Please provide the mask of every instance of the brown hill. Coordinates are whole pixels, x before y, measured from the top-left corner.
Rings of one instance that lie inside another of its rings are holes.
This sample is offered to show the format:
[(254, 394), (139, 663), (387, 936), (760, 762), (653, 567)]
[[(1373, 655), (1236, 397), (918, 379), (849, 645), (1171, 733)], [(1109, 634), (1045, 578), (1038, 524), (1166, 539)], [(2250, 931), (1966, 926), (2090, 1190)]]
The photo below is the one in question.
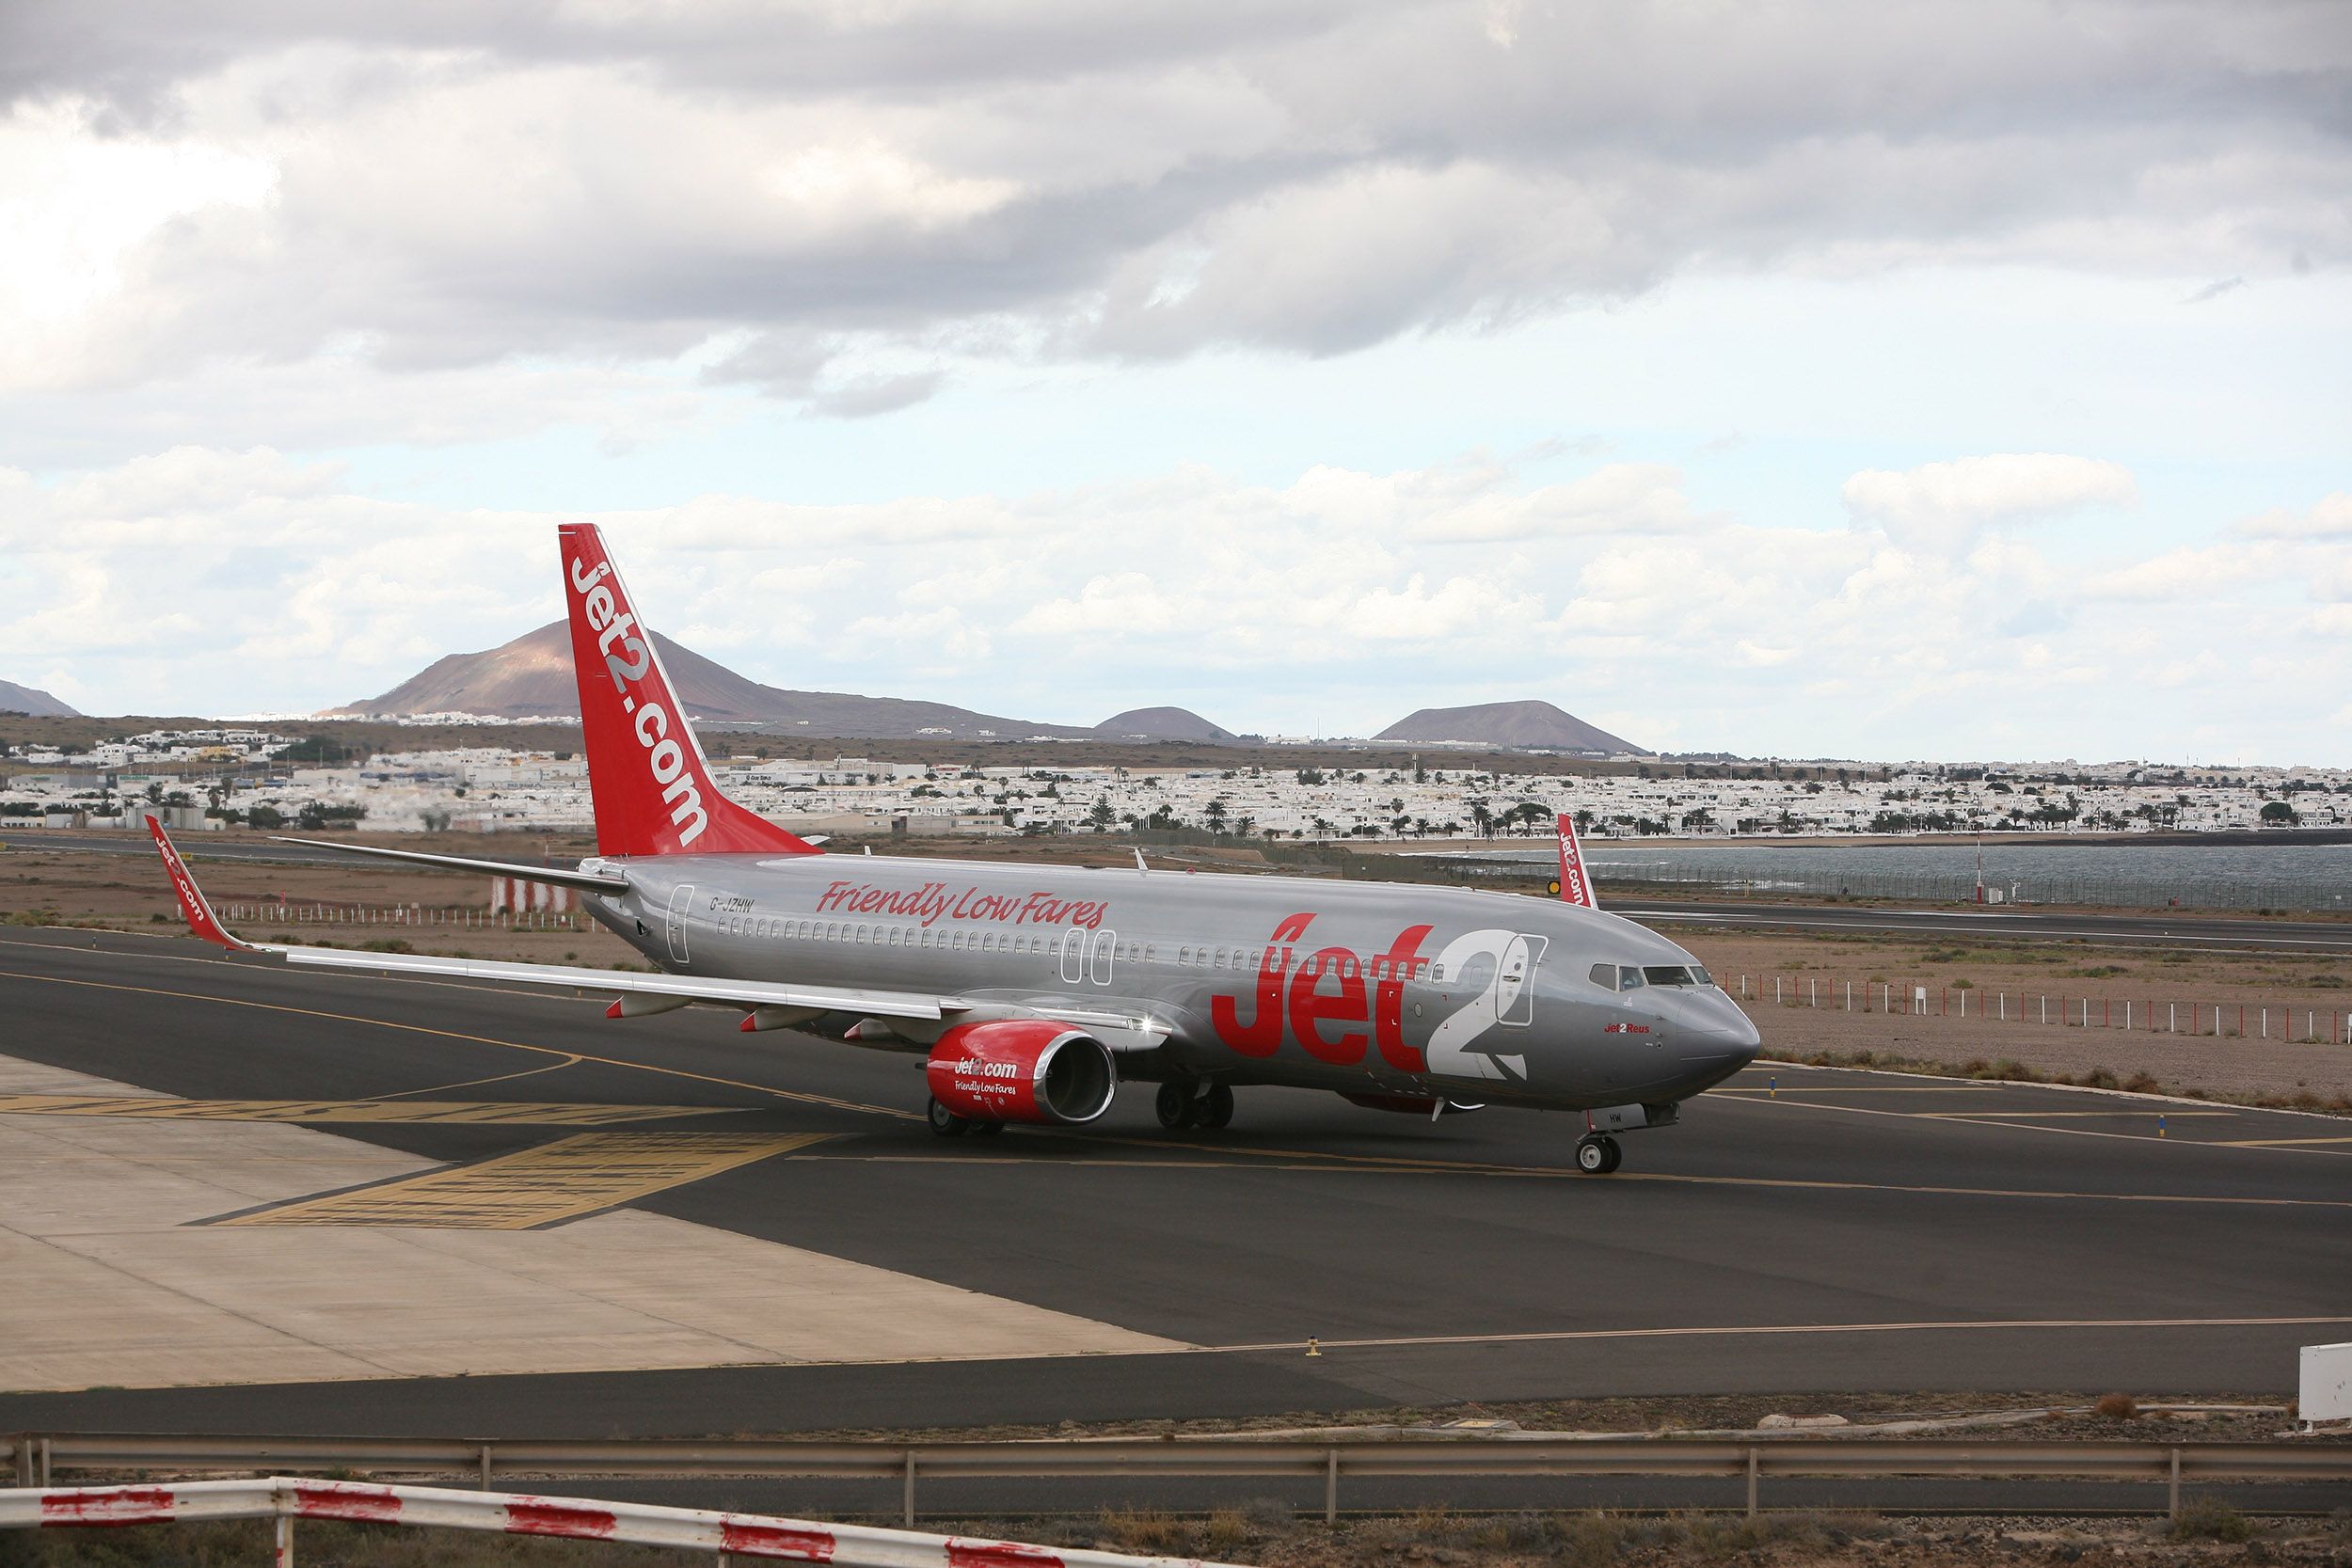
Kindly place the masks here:
[(44, 690), (22, 686), (0, 679), (0, 712), (23, 714), (31, 717), (81, 717), (77, 711)]
[(1420, 710), (1381, 732), (1375, 739), (1428, 743), (1465, 742), (1520, 749), (1585, 752), (1600, 754), (1646, 753), (1645, 749), (1590, 724), (1546, 701), (1517, 701)]
[(1170, 706), (1158, 706), (1123, 711), (1093, 727), (1100, 736), (1112, 739), (1165, 739), (1200, 741), (1232, 741), (1237, 736), (1185, 708)]
[[(1086, 737), (1091, 731), (983, 714), (943, 704), (772, 688), (751, 680), (657, 633), (653, 635), (664, 667), (684, 704), (696, 719), (794, 730), (814, 736), (896, 738), (928, 736), (960, 738), (1023, 738), (1035, 736)], [(330, 711), (335, 716), (396, 716), (449, 712), (522, 719), (573, 716), (580, 711), (566, 623), (558, 620), (492, 650), (445, 657), (379, 697)]]

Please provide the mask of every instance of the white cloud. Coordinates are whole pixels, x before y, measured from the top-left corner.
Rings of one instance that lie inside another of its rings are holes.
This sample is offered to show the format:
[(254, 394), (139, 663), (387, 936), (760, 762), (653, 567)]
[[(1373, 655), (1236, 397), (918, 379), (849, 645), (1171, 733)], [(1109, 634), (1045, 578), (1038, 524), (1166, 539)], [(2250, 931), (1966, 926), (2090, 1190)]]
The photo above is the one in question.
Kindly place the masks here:
[(1905, 471), (1865, 470), (1852, 475), (1843, 486), (1843, 498), (1855, 517), (1878, 528), (1902, 547), (1940, 553), (1965, 547), (1984, 530), (2005, 524), (2034, 520), (2088, 507), (2130, 505), (2138, 496), (2131, 472), (2116, 463), (2057, 453), (1997, 453), (1927, 464)]
[[(2306, 755), (2309, 712), (2352, 696), (2352, 666), (2320, 655), (2349, 630), (2342, 604), (2303, 601), (2337, 578), (2314, 575), (2308, 551), (2226, 537), (2091, 572), (1995, 531), (1957, 555), (1923, 556), (1861, 530), (1768, 527), (1672, 508), (1658, 527), (1530, 529), (1509, 546), (1467, 547), (1443, 525), (1465, 515), (1544, 515), (1543, 497), (1651, 497), (1666, 478), (1608, 466), (1549, 484), (1529, 484), (1505, 464), (1477, 458), (1380, 475), (1327, 465), (1273, 486), (1191, 467), (1073, 489), (818, 507), (713, 495), (676, 507), (597, 513), (654, 624), (771, 684), (933, 699), (1044, 721), (1087, 723), (1138, 703), (1178, 702), (1236, 730), (1372, 733), (1416, 706), (1536, 695), (1640, 736), (1704, 749), (1876, 755), (1969, 754), (2029, 722), (2078, 741), (2063, 751), (2134, 753), (2131, 704), (2115, 701), (2111, 670), (2162, 683), (2182, 713), (2270, 726)], [(0, 472), (0, 676), (72, 670), (75, 705), (96, 711), (247, 711), (329, 706), (388, 689), (437, 656), (501, 642), (558, 612), (552, 526), (582, 513), (453, 510), (365, 496), (334, 469), (270, 453), (177, 450), (46, 483)], [(2293, 671), (2255, 690), (2241, 678), (2248, 624), (2281, 626)], [(2185, 593), (2199, 612), (2150, 619), (2145, 602)]]
[[(1180, 356), (1220, 343), (1329, 355), (1438, 325), (1489, 332), (1569, 305), (1619, 301), (1691, 273), (2048, 264), (2105, 276), (2266, 281), (2352, 258), (2339, 206), (2352, 154), (2328, 114), (2348, 65), (2343, 41), (2290, 3), (2212, 9), (2104, 0), (2054, 8), (2019, 0), (1888, 8), (1835, 0), (1789, 12), (1654, 5), (1206, 6), (947, 6), (446, 8), (358, 5), (303, 11), (215, 0), (158, 14), (20, 0), (0, 77), (0, 216), (16, 239), (0, 267), (0, 388), (112, 388), (235, 366), (299, 415), (305, 367), (326, 356), (413, 372), (557, 359), (612, 374), (727, 344), (711, 372), (745, 374), (827, 415), (888, 413), (932, 394), (956, 346), (997, 356)], [(430, 408), (351, 377), (399, 436)], [(562, 400), (557, 382), (516, 381), (534, 399)]]
[(2250, 537), (2291, 540), (2327, 540), (2352, 537), (2352, 490), (2330, 493), (2306, 510), (2298, 512), (2274, 508), (2239, 525), (2237, 531)]

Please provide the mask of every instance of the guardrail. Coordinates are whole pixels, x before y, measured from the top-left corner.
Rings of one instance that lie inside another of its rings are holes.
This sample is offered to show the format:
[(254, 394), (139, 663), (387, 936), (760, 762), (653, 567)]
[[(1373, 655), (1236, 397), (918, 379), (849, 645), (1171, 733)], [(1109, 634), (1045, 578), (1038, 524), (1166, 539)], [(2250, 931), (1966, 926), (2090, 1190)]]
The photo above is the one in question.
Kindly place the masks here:
[(273, 1477), (174, 1485), (0, 1491), (0, 1528), (83, 1528), (259, 1518), (276, 1519), (275, 1568), (294, 1568), (293, 1521), (301, 1518), (443, 1528), (564, 1538), (623, 1542), (721, 1554), (721, 1562), (738, 1557), (830, 1562), (840, 1568), (1220, 1568), (1192, 1560), (921, 1534), (876, 1528), (633, 1503)]
[(1136, 1476), (1322, 1478), (1327, 1520), (1336, 1520), (1343, 1477), (1630, 1476), (1744, 1479), (1747, 1512), (1754, 1514), (1766, 1478), (1887, 1477), (2126, 1480), (2166, 1484), (2168, 1513), (2177, 1512), (2184, 1483), (2255, 1481), (2352, 1481), (2352, 1444), (2312, 1442), (2160, 1444), (2124, 1441), (1969, 1441), (1799, 1435), (1746, 1441), (1527, 1435), (1327, 1441), (1213, 1437), (904, 1444), (774, 1439), (566, 1441), (30, 1433), (0, 1440), (21, 1486), (47, 1485), (58, 1470), (108, 1473), (252, 1469), (469, 1475), (485, 1491), (496, 1474), (539, 1477), (776, 1477), (898, 1481), (903, 1525), (915, 1521), (917, 1477), (1009, 1479)]

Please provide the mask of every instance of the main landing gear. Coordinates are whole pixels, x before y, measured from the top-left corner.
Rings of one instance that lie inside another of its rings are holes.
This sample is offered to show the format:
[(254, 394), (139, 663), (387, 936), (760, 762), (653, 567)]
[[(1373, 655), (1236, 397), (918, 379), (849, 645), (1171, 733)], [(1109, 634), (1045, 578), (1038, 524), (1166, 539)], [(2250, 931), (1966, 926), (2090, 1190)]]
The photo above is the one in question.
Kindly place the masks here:
[(1617, 1141), (1607, 1134), (1592, 1133), (1581, 1138), (1576, 1146), (1575, 1154), (1576, 1164), (1581, 1172), (1592, 1175), (1607, 1175), (1618, 1169), (1622, 1160), (1622, 1149)]
[(945, 1137), (960, 1137), (967, 1133), (979, 1137), (993, 1136), (1003, 1132), (1005, 1123), (967, 1118), (950, 1110), (934, 1098), (928, 1101), (927, 1120), (934, 1134)]
[(1231, 1124), (1236, 1104), (1232, 1087), (1222, 1083), (1200, 1084), (1183, 1080), (1171, 1080), (1163, 1084), (1155, 1096), (1155, 1111), (1162, 1126), (1171, 1132), (1192, 1128), (1221, 1129)]

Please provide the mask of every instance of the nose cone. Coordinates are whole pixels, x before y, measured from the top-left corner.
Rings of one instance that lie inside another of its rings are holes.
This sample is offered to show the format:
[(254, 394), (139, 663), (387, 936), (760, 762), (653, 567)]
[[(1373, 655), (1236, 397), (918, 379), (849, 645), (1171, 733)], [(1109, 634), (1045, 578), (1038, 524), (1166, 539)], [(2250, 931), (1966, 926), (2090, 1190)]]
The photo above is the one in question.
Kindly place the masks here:
[(1760, 1035), (1752, 1020), (1726, 994), (1715, 991), (1692, 996), (1675, 1036), (1678, 1053), (1694, 1076), (1708, 1085), (1720, 1082), (1753, 1062), (1760, 1051)]

